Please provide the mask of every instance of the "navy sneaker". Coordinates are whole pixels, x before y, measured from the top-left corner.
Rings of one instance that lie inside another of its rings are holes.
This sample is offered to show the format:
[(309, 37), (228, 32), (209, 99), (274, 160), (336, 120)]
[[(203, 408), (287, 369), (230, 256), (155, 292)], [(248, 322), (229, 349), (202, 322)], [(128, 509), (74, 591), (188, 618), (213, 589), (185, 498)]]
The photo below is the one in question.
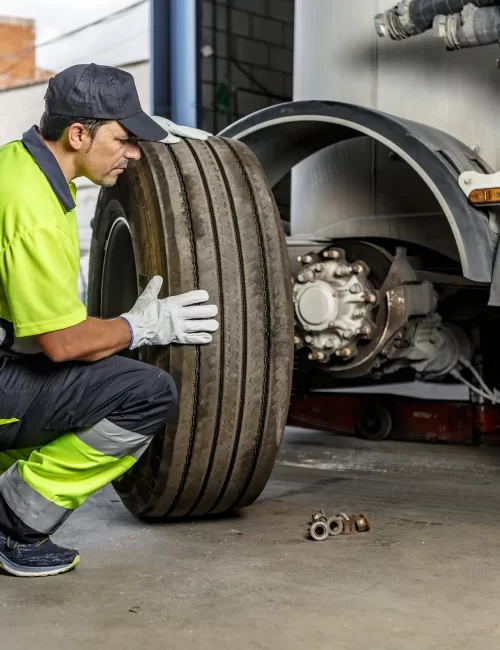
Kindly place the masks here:
[(51, 541), (48, 537), (38, 542), (31, 544), (22, 544), (15, 541), (0, 532), (0, 569), (9, 574), (20, 577), (40, 577), (56, 575), (67, 572), (75, 568), (80, 563), (80, 556), (78, 551), (58, 546)]

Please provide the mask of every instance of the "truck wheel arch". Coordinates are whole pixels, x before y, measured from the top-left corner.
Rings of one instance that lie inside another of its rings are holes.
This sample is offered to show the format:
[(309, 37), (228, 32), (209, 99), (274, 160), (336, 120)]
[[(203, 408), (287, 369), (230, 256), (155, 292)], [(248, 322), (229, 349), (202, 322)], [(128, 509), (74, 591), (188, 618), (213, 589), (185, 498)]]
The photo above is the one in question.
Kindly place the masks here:
[(255, 152), (272, 187), (297, 164), (325, 147), (362, 135), (368, 136), (385, 145), (410, 165), (424, 181), (437, 200), (447, 219), (456, 243), (464, 276), (476, 282), (491, 282), (495, 239), (489, 224), (488, 213), (474, 208), (460, 188), (458, 178), (465, 171), (479, 171), (490, 174), (493, 170), (474, 151), (452, 136), (429, 126), (406, 120), (361, 106), (329, 101), (298, 101), (278, 105), (259, 111), (241, 119), (223, 130), (219, 135), (243, 141)]

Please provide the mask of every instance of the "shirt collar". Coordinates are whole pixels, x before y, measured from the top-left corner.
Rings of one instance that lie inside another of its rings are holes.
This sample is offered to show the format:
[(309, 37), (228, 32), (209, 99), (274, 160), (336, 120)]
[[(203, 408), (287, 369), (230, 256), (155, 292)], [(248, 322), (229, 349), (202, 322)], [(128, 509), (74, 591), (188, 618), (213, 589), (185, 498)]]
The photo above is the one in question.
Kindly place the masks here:
[(63, 173), (54, 155), (45, 144), (39, 135), (37, 126), (35, 125), (23, 134), (22, 141), (24, 145), (33, 157), (46, 177), (53, 191), (67, 212), (73, 210), (76, 206), (75, 202)]

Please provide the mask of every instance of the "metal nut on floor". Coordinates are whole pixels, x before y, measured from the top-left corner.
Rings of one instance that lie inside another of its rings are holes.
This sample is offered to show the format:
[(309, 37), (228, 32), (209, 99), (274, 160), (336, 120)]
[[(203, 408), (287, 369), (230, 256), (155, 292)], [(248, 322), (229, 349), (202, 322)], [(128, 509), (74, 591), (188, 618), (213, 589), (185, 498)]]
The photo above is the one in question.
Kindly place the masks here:
[(312, 515), (312, 523), (314, 523), (320, 521), (327, 522), (327, 517), (323, 509), (321, 509), (316, 513)]
[(316, 521), (311, 525), (309, 533), (312, 539), (316, 541), (323, 541), (329, 538), (329, 530), (326, 522), (322, 521)]
[(327, 524), (328, 530), (330, 536), (334, 537), (338, 536), (342, 534), (344, 530), (344, 518), (337, 516), (335, 516), (328, 519)]
[(355, 534), (358, 532), (356, 526), (356, 522), (351, 519), (350, 518), (347, 522), (344, 518), (344, 524), (343, 535), (350, 535)]
[(370, 523), (366, 515), (360, 514), (362, 515), (357, 516), (355, 519), (356, 528), (358, 532), (368, 532), (370, 529)]

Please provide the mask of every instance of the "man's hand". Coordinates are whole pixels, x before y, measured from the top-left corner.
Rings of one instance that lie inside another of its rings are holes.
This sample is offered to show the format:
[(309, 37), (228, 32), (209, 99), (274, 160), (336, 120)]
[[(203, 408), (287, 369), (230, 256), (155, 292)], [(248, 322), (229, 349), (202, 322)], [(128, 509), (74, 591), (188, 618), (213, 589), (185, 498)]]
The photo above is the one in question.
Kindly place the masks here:
[(132, 309), (120, 316), (129, 323), (132, 339), (128, 349), (134, 349), (143, 345), (167, 345), (171, 343), (188, 344), (206, 344), (212, 341), (212, 333), (218, 329), (219, 325), (214, 319), (218, 312), (217, 305), (199, 305), (209, 299), (208, 293), (202, 290), (194, 291), (178, 296), (174, 296), (163, 299), (157, 298), (163, 282), (161, 277), (155, 276), (141, 295)]

